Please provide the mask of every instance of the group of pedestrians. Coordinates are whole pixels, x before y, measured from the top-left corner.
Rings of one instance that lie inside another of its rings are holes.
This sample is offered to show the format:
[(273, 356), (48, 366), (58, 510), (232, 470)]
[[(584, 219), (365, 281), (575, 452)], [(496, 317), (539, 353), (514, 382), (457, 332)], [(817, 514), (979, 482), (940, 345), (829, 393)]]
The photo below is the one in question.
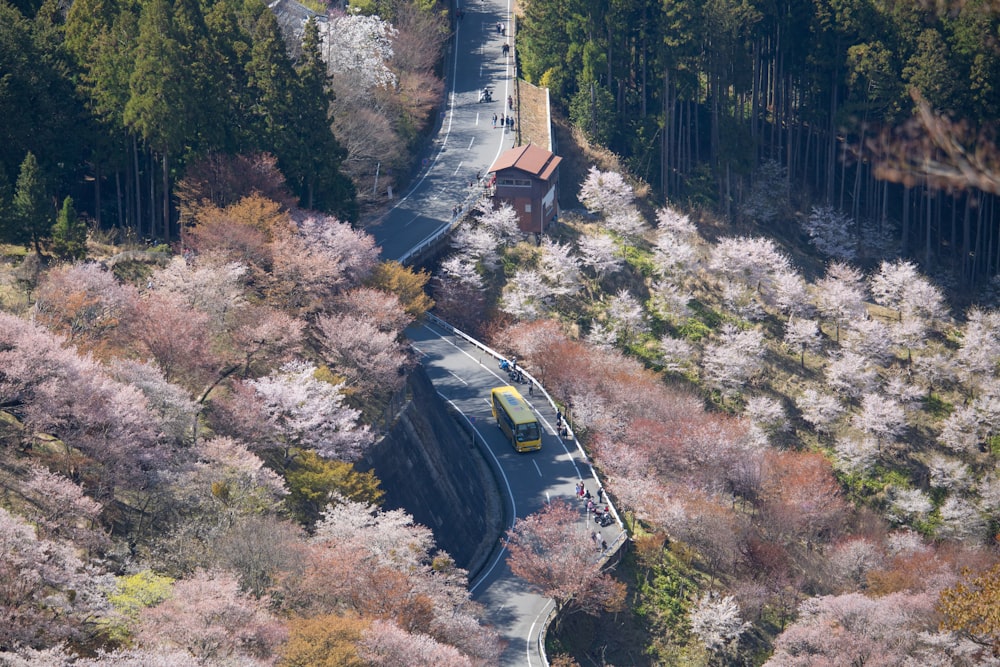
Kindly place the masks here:
[(510, 129), (513, 129), (514, 125), (514, 120), (513, 115), (509, 115), (501, 114), (498, 116), (495, 112), (492, 118), (492, 122), (494, 129), (498, 126), (503, 127), (505, 126)]
[[(577, 497), (586, 501), (588, 513), (588, 518), (592, 512), (598, 516), (598, 510), (589, 491), (582, 481), (577, 483), (576, 488), (576, 493)], [(597, 530), (591, 532), (591, 538), (598, 550), (602, 552), (607, 551), (608, 547), (607, 542)], [(604, 493), (603, 488), (599, 487), (598, 492), (599, 502), (603, 502)], [(610, 513), (610, 507), (606, 505), (602, 512), (606, 514)]]

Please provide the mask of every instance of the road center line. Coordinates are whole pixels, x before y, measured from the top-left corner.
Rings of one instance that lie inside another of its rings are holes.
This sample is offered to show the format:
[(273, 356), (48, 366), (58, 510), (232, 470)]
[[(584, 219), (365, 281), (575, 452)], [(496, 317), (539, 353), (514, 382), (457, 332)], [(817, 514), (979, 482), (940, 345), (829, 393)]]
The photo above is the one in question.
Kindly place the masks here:
[[(475, 139), (474, 135), (471, 139), (467, 150), (471, 150), (472, 147), (475, 140)], [(477, 116), (477, 125), (478, 123), (478, 114)]]
[(462, 166), (463, 163), (461, 162), (460, 161), (454, 172), (453, 171), (453, 175), (457, 175)]

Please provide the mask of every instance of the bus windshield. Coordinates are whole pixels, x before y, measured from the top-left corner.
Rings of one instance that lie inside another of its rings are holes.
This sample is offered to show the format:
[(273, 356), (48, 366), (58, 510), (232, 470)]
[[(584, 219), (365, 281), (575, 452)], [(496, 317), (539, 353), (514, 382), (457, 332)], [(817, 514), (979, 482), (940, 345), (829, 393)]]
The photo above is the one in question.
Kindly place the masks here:
[(521, 424), (517, 426), (516, 437), (519, 442), (525, 442), (539, 440), (539, 428), (537, 422), (532, 422), (525, 424)]

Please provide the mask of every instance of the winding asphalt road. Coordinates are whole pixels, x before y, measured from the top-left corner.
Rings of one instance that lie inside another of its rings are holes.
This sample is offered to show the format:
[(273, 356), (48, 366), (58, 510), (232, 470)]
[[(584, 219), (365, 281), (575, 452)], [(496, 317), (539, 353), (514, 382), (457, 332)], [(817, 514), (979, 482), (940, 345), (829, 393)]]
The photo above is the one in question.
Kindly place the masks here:
[[(460, 2), (463, 18), (457, 19), (450, 55), (450, 89), (437, 136), (414, 185), (384, 216), (366, 227), (387, 259), (405, 259), (415, 249), (444, 232), (455, 221), (454, 207), (467, 208), (480, 195), (476, 174), (484, 175), (499, 154), (515, 145), (515, 133), (492, 122), (493, 114), (507, 114), (507, 96), (513, 94), (514, 56), (503, 56), (502, 45), (511, 39), (512, 0), (469, 0)], [(555, 497), (573, 498), (577, 481), (583, 480), (594, 494), (597, 485), (591, 468), (572, 440), (563, 441), (555, 432), (555, 411), (539, 390), (531, 401), (545, 430), (541, 451), (517, 454), (492, 420), (488, 399), (490, 388), (508, 383), (490, 353), (432, 320), (406, 332), (440, 395), (469, 419), (484, 453), (496, 471), (507, 507), (504, 513), (510, 528), (515, 520), (536, 512)], [(541, 631), (553, 606), (552, 600), (531, 592), (528, 586), (508, 570), (503, 542), (499, 540), (489, 562), (470, 584), (473, 597), (487, 608), (486, 618), (507, 642), (502, 665), (535, 667), (546, 664), (539, 644)], [(585, 536), (598, 529), (612, 546), (622, 532), (617, 524), (600, 530), (580, 507), (580, 532)], [(482, 88), (491, 88), (494, 102), (479, 102)], [(505, 33), (498, 32), (497, 24), (505, 26)], [(602, 555), (595, 549), (595, 560)]]
[[(504, 57), (501, 46), (512, 37), (498, 32), (497, 25), (511, 26), (513, 0), (471, 0), (459, 4), (464, 18), (455, 21), (456, 30), (450, 48), (450, 88), (437, 137), (412, 188), (380, 219), (366, 226), (366, 231), (374, 237), (385, 258), (405, 258), (410, 250), (438, 234), (454, 221), (453, 207), (470, 205), (481, 191), (475, 183), (477, 174), (484, 175), (500, 153), (515, 146), (515, 133), (503, 127), (494, 127), (491, 117), (508, 113), (506, 99), (512, 94), (515, 72), (513, 54)], [(479, 102), (480, 93), (486, 86), (492, 90), (493, 103)]]

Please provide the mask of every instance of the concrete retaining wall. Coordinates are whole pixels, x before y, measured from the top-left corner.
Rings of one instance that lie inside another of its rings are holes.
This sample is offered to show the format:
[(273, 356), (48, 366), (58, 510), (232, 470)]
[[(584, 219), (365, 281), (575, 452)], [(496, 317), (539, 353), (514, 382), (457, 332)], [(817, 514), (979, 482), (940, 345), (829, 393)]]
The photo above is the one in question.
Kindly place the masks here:
[(419, 523), (433, 530), (438, 547), (448, 552), (459, 566), (474, 574), (485, 562), (503, 530), (502, 512), (495, 478), (473, 442), (471, 433), (436, 392), (424, 369), (419, 366), (408, 379), (411, 398), (386, 434), (357, 465), (359, 469), (374, 471), (386, 493), (384, 505), (387, 509), (403, 508)]

